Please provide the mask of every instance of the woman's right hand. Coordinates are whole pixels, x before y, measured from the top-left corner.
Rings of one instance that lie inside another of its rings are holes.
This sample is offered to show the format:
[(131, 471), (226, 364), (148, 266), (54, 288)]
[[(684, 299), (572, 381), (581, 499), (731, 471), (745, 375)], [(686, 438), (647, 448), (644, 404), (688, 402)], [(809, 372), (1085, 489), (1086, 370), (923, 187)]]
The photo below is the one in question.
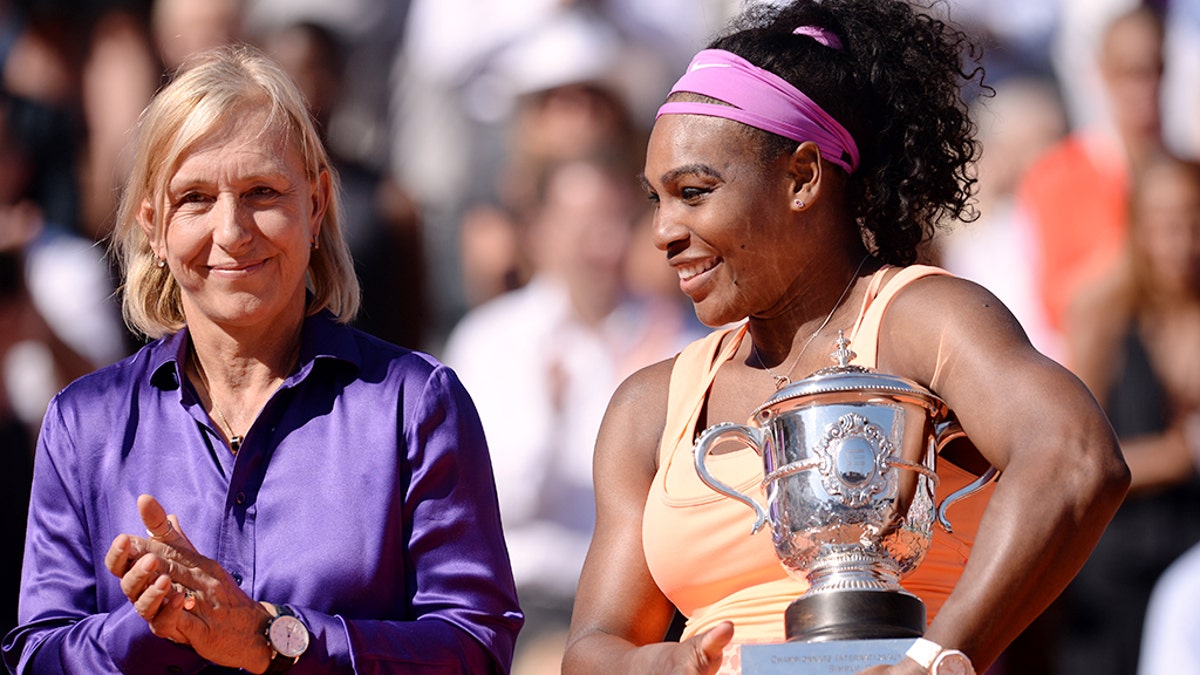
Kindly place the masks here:
[(684, 656), (684, 661), (675, 669), (667, 672), (683, 674), (715, 675), (721, 667), (724, 649), (730, 642), (734, 634), (734, 625), (726, 620), (710, 630), (692, 637), (680, 643)]
[(724, 648), (730, 643), (734, 633), (733, 623), (723, 622), (709, 630), (677, 643), (673, 642), (654, 643), (637, 648), (630, 654), (630, 667), (627, 672), (650, 673), (657, 675), (716, 675), (722, 665)]
[(110, 572), (121, 580), (121, 588), (141, 617), (146, 620), (155, 635), (190, 646), (201, 656), (217, 664), (261, 672), (270, 664), (271, 652), (262, 633), (270, 614), (262, 604), (249, 597), (217, 562), (200, 554), (187, 538), (175, 516), (168, 516), (154, 497), (143, 495), (138, 500), (139, 511), (150, 538), (121, 534), (115, 538), (106, 556), (105, 563)]

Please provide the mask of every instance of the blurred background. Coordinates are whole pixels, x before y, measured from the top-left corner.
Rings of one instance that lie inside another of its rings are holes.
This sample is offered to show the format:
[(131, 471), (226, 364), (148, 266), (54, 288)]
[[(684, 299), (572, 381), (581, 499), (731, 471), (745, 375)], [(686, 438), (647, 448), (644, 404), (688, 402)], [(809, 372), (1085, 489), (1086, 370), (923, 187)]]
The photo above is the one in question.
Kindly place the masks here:
[[(126, 167), (130, 130), (155, 91), (190, 54), (218, 44), (248, 41), (271, 55), (296, 78), (323, 130), (346, 193), (344, 222), (365, 292), (360, 327), (396, 343), (432, 352), (457, 370), (478, 404), (489, 437), (514, 568), (530, 622), (519, 643), (517, 675), (557, 672), (574, 585), (591, 532), (591, 444), (610, 393), (634, 369), (671, 355), (704, 331), (649, 237), (646, 205), (635, 182), (655, 110), (689, 60), (744, 4), (735, 0), (0, 0), (0, 451), (5, 462), (2, 516), (6, 545), (0, 561), (0, 631), (13, 625), (34, 440), (49, 398), (73, 378), (128, 355), (140, 345), (121, 322), (107, 240)], [(968, 90), (985, 150), (978, 166), (980, 220), (949, 224), (930, 251), (931, 260), (990, 288), (1013, 310), (1037, 348), (1076, 371), (1110, 413), (1134, 471), (1135, 490), (1080, 580), (994, 667), (994, 673), (1135, 673), (1150, 590), (1165, 567), (1200, 537), (1200, 206), (1200, 174), (1190, 168), (1200, 149), (1200, 0), (946, 0), (932, 9), (974, 35), (981, 52), (966, 56), (968, 67), (984, 66), (991, 89)]]

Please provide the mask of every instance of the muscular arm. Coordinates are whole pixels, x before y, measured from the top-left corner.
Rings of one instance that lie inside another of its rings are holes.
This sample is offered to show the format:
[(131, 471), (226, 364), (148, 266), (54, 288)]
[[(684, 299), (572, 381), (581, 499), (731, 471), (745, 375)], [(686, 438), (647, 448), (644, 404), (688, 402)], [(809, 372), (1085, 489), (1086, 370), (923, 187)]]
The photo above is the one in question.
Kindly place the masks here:
[(1109, 424), (1086, 387), (1069, 372), (1032, 348), (1012, 315), (989, 292), (964, 280), (938, 277), (920, 281), (899, 295), (883, 322), (879, 368), (924, 382), (948, 402), (983, 457), (1003, 472), (980, 526), (971, 556), (960, 580), (926, 635), (943, 646), (963, 648), (981, 672), (1059, 594), (1082, 565), (1127, 491), (1129, 476)]
[[(648, 491), (655, 472), (658, 447), (666, 415), (667, 394), (671, 365), (669, 361), (649, 367), (630, 377), (614, 394), (597, 439), (594, 466), (597, 520), (592, 542), (581, 576), (563, 668), (565, 674), (686, 672), (707, 673), (716, 671), (722, 647), (732, 635), (732, 630), (717, 629), (681, 645), (661, 643), (675, 610), (658, 588), (648, 570), (642, 546), (642, 518)], [(675, 662), (694, 660), (691, 670), (669, 670)]]

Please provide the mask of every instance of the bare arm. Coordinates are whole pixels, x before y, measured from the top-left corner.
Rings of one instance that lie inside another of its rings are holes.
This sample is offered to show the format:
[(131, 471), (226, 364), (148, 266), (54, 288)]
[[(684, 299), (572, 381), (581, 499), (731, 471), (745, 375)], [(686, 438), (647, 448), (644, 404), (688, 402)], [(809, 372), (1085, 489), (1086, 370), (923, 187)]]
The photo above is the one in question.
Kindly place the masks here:
[(1124, 496), (1130, 479), (1109, 423), (1084, 384), (1072, 374), (1032, 348), (1014, 318), (987, 290), (955, 278), (931, 278), (914, 284), (899, 295), (883, 322), (882, 335), (895, 337), (882, 341), (879, 368), (923, 381), (946, 400), (985, 459), (1004, 472), (985, 512), (969, 561), (957, 585), (928, 631), (927, 638), (945, 646), (963, 648), (981, 673), (1025, 627), (1049, 605), (1081, 567)]
[(667, 361), (650, 367), (631, 376), (614, 394), (598, 436), (594, 461), (594, 478), (597, 507), (597, 520), (591, 546), (581, 575), (562, 672), (569, 675), (631, 673), (715, 673), (720, 664), (720, 652), (732, 636), (732, 626), (721, 627), (683, 643), (661, 643), (675, 610), (658, 588), (648, 570), (642, 545), (642, 517), (655, 468), (659, 441), (665, 420), (671, 362)]

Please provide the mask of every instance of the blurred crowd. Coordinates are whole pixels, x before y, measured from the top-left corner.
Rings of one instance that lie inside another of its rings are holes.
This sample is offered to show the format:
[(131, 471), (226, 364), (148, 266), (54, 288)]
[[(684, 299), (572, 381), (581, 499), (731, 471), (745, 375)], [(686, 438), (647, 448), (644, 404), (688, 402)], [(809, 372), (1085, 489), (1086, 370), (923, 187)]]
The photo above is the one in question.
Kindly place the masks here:
[[(153, 93), (196, 51), (232, 41), (252, 43), (277, 60), (301, 85), (335, 160), (346, 197), (345, 227), (364, 288), (360, 327), (391, 341), (431, 352), (456, 369), (475, 399), (489, 437), (513, 568), (529, 620), (518, 644), (517, 675), (557, 672), (573, 591), (594, 518), (589, 457), (604, 408), (618, 381), (704, 333), (650, 238), (647, 205), (636, 180), (654, 111), (685, 64), (743, 5), (736, 0), (0, 0), (0, 448), (6, 461), (3, 524), (10, 543), (22, 540), (33, 445), (48, 399), (69, 380), (128, 355), (140, 341), (121, 322), (107, 247), (131, 129)], [(950, 224), (928, 252), (931, 260), (986, 286), (1010, 307), (1036, 346), (1074, 370), (1107, 409), (1134, 472), (1134, 490), (1073, 588), (1013, 648), (999, 667), (1010, 673), (1136, 673), (1150, 592), (1167, 567), (1200, 537), (1200, 168), (1200, 0), (947, 0), (934, 7), (975, 35), (981, 50), (965, 62), (986, 68), (989, 90), (970, 91), (982, 143), (977, 222)], [(0, 563), (0, 617), (5, 631), (14, 624), (20, 546), (9, 546)]]

